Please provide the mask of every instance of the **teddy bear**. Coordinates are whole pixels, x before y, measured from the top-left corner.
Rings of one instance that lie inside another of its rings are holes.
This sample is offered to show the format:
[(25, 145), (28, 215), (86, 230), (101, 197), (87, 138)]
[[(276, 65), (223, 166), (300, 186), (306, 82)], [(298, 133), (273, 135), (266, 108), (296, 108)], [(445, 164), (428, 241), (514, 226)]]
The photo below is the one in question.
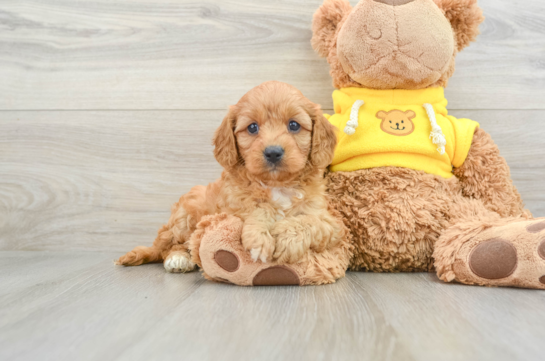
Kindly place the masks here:
[[(545, 219), (535, 219), (524, 207), (520, 196), (511, 179), (509, 167), (488, 133), (475, 120), (458, 119), (448, 114), (444, 90), (454, 72), (456, 55), (477, 38), (479, 25), (485, 19), (475, 0), (362, 0), (353, 8), (347, 0), (326, 0), (313, 16), (312, 48), (328, 60), (335, 90), (333, 94), (334, 114), (326, 116), (338, 130), (338, 143), (333, 160), (326, 175), (331, 206), (347, 227), (350, 246), (342, 255), (327, 254), (327, 263), (304, 260), (292, 265), (253, 263), (240, 244), (240, 222), (221, 215), (213, 216), (200, 225), (191, 250), (194, 260), (210, 278), (242, 285), (250, 284), (249, 275), (257, 269), (274, 269), (275, 277), (264, 276), (257, 284), (306, 284), (293, 281), (306, 272), (313, 278), (313, 284), (330, 283), (344, 275), (339, 269), (346, 263), (352, 271), (386, 272), (436, 272), (440, 280), (471, 285), (498, 286), (545, 289)], [(228, 272), (213, 257), (224, 248), (237, 257), (236, 268), (241, 261), (248, 271), (237, 274), (234, 264)], [(316, 272), (327, 268), (336, 272)]]
[(455, 118), (448, 114), (444, 89), (454, 72), (456, 55), (477, 38), (479, 24), (485, 19), (475, 0), (362, 0), (353, 8), (347, 0), (326, 0), (314, 15), (312, 45), (319, 55), (327, 59), (335, 90), (333, 94), (334, 113), (328, 120), (340, 130), (335, 156), (327, 174), (328, 190), (334, 208), (340, 212), (352, 238), (353, 252), (349, 269), (376, 272), (435, 272), (442, 281), (477, 285), (545, 289), (545, 219), (534, 219), (523, 204), (510, 176), (510, 169), (489, 134), (474, 120)]

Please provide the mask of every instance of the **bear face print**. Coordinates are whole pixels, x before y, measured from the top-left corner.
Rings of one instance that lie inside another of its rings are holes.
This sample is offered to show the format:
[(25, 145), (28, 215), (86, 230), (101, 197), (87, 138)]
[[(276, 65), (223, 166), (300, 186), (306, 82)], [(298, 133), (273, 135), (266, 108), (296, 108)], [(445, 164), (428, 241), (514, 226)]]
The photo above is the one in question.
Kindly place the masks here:
[(382, 119), (381, 125), (381, 130), (389, 134), (397, 136), (406, 136), (412, 133), (415, 128), (414, 124), (411, 119), (414, 119), (416, 116), (415, 112), (411, 110), (404, 112), (400, 110), (392, 110), (388, 112), (383, 111), (379, 111), (376, 115), (377, 118)]

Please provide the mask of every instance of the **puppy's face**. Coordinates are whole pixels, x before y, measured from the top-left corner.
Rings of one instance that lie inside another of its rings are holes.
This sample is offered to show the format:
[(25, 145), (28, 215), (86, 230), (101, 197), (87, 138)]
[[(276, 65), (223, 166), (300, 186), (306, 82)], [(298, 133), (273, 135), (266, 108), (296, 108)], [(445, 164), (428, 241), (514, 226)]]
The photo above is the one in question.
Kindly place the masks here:
[[(336, 140), (333, 128), (322, 115), (318, 106), (307, 99), (296, 89), (286, 84), (278, 82), (267, 82), (253, 89), (242, 98), (237, 105), (232, 107), (222, 126), (230, 128), (219, 129), (215, 136), (216, 158), (226, 169), (236, 160), (236, 165), (245, 167), (248, 172), (261, 180), (271, 180), (279, 182), (289, 179), (300, 173), (308, 166), (326, 167), (331, 160)], [(229, 137), (229, 129), (232, 133), (233, 144), (231, 149), (225, 146), (222, 136)], [(315, 143), (322, 137), (323, 144)], [(237, 152), (227, 156), (226, 152)], [(313, 151), (316, 146), (319, 151)]]
[(239, 152), (249, 172), (264, 179), (272, 178), (280, 180), (285, 177), (303, 170), (309, 158), (313, 125), (309, 114), (296, 102), (285, 104), (275, 104), (274, 98), (267, 104), (250, 102), (246, 104), (237, 118), (235, 132)]

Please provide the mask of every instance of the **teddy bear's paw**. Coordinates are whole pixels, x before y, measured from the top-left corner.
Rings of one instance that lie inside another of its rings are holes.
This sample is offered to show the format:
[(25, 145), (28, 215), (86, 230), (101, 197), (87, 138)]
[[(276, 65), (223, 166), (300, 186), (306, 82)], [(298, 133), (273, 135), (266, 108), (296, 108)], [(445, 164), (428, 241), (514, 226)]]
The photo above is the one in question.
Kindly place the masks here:
[(185, 273), (190, 272), (194, 270), (196, 265), (191, 261), (190, 255), (186, 252), (171, 252), (165, 260), (163, 264), (166, 271), (170, 273)]
[(198, 264), (202, 269), (205, 277), (211, 280), (243, 286), (274, 285), (298, 285), (305, 284), (304, 274), (308, 264), (280, 265), (276, 262), (265, 261), (261, 260), (249, 251), (260, 246), (267, 248), (266, 253), (270, 253), (274, 248), (273, 238), (268, 233), (264, 239), (252, 239), (250, 235), (259, 236), (265, 234), (258, 229), (243, 227), (243, 222), (238, 218), (233, 216), (219, 217), (213, 220), (214, 227), (204, 227), (200, 242), (193, 244), (199, 248), (191, 251), (193, 255), (198, 255)]
[[(255, 264), (244, 264), (236, 253), (224, 250), (217, 250), (214, 255), (214, 262), (227, 273), (225, 274), (216, 275), (215, 279), (227, 283), (235, 283), (229, 280), (231, 279), (241, 280), (241, 276), (247, 275), (245, 282), (246, 284), (251, 278), (251, 285), (256, 286), (289, 285), (301, 285), (299, 276), (296, 271), (288, 266), (279, 265), (273, 266), (264, 264), (257, 267)], [(240, 270), (239, 274), (234, 273)]]
[(264, 262), (255, 262), (250, 254), (244, 250), (241, 243), (235, 244), (224, 244), (220, 246), (221, 249), (214, 250), (209, 248), (210, 244), (204, 239), (201, 245), (200, 253), (203, 270), (207, 278), (220, 282), (229, 283), (245, 286), (288, 285), (301, 285), (300, 277), (299, 273), (302, 273), (302, 267), (287, 266)]
[[(243, 286), (276, 286), (299, 285), (321, 285), (333, 283), (338, 279), (344, 276), (349, 260), (349, 254), (343, 251), (341, 246), (319, 253), (309, 250), (299, 262), (292, 264), (286, 264), (276, 261), (254, 261), (251, 254), (241, 240), (243, 233), (243, 223), (241, 219), (234, 216), (219, 215), (212, 217), (195, 239), (190, 244), (190, 251), (195, 261), (202, 270), (205, 277), (211, 280)], [(252, 244), (251, 239), (247, 239), (248, 244)]]
[(517, 221), (487, 229), (465, 244), (458, 253), (453, 268), (457, 280), (463, 283), (497, 286), (506, 286), (539, 289), (545, 289), (545, 219), (539, 220)]
[(257, 273), (253, 279), (252, 283), (254, 286), (279, 285), (301, 285), (300, 280), (298, 275), (296, 271), (291, 268), (287, 266), (277, 265), (279, 266), (274, 266), (263, 269)]

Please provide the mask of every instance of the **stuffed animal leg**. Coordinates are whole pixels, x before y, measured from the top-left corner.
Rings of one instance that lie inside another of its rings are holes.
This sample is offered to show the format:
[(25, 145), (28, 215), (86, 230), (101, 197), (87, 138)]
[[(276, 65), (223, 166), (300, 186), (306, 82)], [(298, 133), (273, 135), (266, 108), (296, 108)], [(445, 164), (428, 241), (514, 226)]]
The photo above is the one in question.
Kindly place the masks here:
[(192, 261), (202, 269), (205, 277), (211, 280), (243, 286), (278, 285), (317, 285), (333, 283), (338, 279), (344, 277), (349, 261), (351, 253), (350, 243), (344, 238), (339, 243), (320, 253), (310, 251), (296, 264), (279, 264), (275, 262), (262, 263), (261, 261), (254, 262), (249, 253), (243, 247), (241, 241), (243, 222), (239, 218), (222, 214), (204, 217), (197, 227), (190, 240), (190, 252), (192, 256)]
[(446, 230), (437, 243), (434, 254), (435, 264), (439, 278), (447, 282), (456, 281), (462, 283), (489, 286), (506, 286), (524, 288), (545, 289), (545, 218), (539, 219), (514, 218), (506, 219), (498, 219), (478, 220), (457, 224)]

